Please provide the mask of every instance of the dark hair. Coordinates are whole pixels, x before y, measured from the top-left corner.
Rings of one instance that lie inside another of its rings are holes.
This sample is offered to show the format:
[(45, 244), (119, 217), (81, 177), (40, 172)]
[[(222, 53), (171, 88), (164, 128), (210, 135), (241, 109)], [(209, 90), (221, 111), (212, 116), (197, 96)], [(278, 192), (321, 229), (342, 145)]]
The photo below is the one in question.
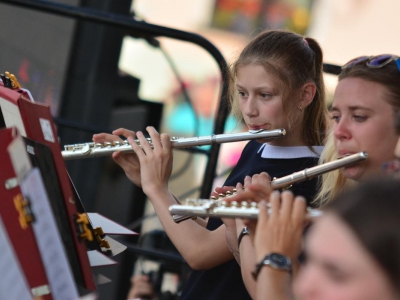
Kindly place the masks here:
[[(325, 133), (327, 126), (327, 111), (325, 103), (325, 88), (323, 78), (323, 58), (322, 51), (318, 43), (313, 38), (306, 38), (293, 32), (282, 30), (268, 30), (257, 35), (244, 49), (237, 60), (231, 65), (231, 104), (234, 112), (238, 109), (235, 105), (237, 93), (234, 92), (234, 83), (238, 69), (242, 66), (253, 64), (263, 66), (266, 71), (274, 73), (288, 87), (288, 91), (292, 91), (301, 87), (308, 82), (313, 82), (316, 86), (316, 94), (311, 104), (304, 109), (302, 134), (302, 138), (308, 146), (318, 145), (322, 145), (325, 137)], [(284, 102), (284, 108), (287, 108), (291, 92), (289, 92)], [(240, 115), (236, 111), (236, 115)]]
[(355, 233), (361, 243), (375, 260), (382, 268), (400, 295), (400, 192), (400, 181), (390, 178), (381, 178), (362, 183), (340, 195), (326, 206), (326, 210), (335, 214)]
[(356, 78), (360, 78), (369, 81), (373, 82), (378, 83), (386, 87), (387, 90), (386, 99), (393, 109), (394, 113), (400, 112), (400, 71), (397, 66), (395, 61), (393, 61), (380, 68), (372, 68), (367, 66), (365, 62), (361, 62), (356, 64), (352, 67), (343, 69), (339, 76), (339, 81), (349, 77)]

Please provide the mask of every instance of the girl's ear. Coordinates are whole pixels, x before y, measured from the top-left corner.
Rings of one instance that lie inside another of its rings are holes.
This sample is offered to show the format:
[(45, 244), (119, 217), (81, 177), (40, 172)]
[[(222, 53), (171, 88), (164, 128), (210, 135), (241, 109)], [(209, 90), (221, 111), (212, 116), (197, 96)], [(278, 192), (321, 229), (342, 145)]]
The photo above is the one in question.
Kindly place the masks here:
[(313, 82), (309, 82), (305, 84), (304, 84), (301, 89), (301, 96), (299, 106), (300, 107), (304, 108), (303, 109), (309, 105), (313, 100), (316, 93), (316, 86)]

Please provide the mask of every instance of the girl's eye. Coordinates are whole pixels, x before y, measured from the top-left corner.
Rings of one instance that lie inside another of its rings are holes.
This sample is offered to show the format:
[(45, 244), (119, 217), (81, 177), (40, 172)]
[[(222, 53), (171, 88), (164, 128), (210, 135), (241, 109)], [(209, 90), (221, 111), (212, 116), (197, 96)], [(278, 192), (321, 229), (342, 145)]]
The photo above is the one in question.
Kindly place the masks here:
[(246, 93), (242, 91), (238, 91), (239, 96), (241, 97), (245, 97), (246, 95)]
[(336, 115), (332, 115), (331, 118), (333, 120), (337, 123), (340, 121), (340, 116)]

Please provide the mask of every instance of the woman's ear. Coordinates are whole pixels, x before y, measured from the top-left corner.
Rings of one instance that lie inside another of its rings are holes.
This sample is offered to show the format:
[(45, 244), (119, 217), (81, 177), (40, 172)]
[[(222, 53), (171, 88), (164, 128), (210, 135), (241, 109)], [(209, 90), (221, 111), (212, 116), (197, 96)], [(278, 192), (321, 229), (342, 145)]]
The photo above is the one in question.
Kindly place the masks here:
[(316, 86), (313, 82), (309, 82), (305, 84), (304, 84), (301, 89), (301, 96), (299, 106), (300, 107), (304, 108), (303, 109), (309, 105), (313, 100), (317, 90)]
[(399, 138), (396, 145), (394, 152), (394, 156), (396, 159), (400, 159), (400, 136)]

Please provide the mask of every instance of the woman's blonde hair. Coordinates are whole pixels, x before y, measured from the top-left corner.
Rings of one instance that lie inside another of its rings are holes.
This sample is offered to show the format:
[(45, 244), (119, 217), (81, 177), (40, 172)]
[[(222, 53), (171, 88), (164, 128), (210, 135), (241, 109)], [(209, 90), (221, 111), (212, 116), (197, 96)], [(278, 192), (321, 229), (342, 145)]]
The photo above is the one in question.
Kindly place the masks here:
[[(320, 176), (318, 184), (320, 188), (313, 202), (313, 206), (322, 206), (326, 204), (339, 195), (342, 191), (347, 189), (355, 184), (355, 181), (347, 179), (340, 170), (333, 170), (335, 171), (328, 172)], [(327, 137), (324, 149), (319, 159), (319, 164), (321, 164), (332, 161), (336, 160), (338, 156), (334, 143), (333, 131), (331, 130), (327, 136)]]
[[(380, 68), (372, 68), (366, 65), (365, 61), (363, 61), (350, 68), (344, 68), (339, 76), (339, 82), (346, 78), (360, 78), (367, 81), (379, 83), (386, 88), (386, 92), (382, 101), (387, 101), (391, 106), (395, 115), (400, 111), (400, 71), (394, 60)], [(355, 184), (356, 182), (346, 178), (340, 170), (336, 170), (325, 174), (320, 178), (320, 188), (314, 201), (314, 205), (323, 205), (330, 201), (343, 190)], [(337, 159), (338, 155), (335, 149), (333, 131), (328, 134), (324, 150), (321, 155), (319, 162), (322, 163), (331, 161)]]

